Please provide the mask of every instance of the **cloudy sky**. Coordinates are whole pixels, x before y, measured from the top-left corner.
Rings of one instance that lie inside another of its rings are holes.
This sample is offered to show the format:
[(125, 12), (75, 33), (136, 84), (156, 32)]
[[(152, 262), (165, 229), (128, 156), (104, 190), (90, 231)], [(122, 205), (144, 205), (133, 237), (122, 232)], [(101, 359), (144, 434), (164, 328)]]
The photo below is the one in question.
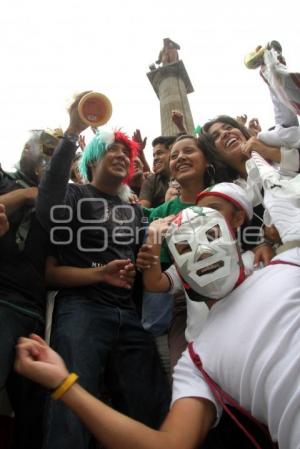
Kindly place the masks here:
[(6, 169), (18, 160), (27, 130), (45, 127), (67, 126), (66, 101), (76, 91), (91, 89), (105, 93), (111, 99), (113, 106), (113, 115), (107, 127), (121, 127), (130, 134), (138, 127), (148, 137), (147, 156), (151, 154), (151, 140), (160, 134), (159, 102), (146, 76), (149, 64), (156, 60), (164, 37), (169, 37), (181, 45), (180, 57), (187, 69), (195, 91), (189, 97), (195, 124), (199, 124), (221, 113), (232, 115), (247, 113), (249, 118), (258, 117), (265, 128), (273, 124), (272, 108), (267, 89), (256, 71), (247, 70), (243, 64), (243, 55), (257, 46), (275, 38), (281, 42), (290, 71), (300, 71), (300, 57), (299, 16), (294, 1), (285, 0), (279, 8), (279, 3), (270, 0), (246, 2), (237, 1), (165, 0), (161, 1), (113, 0), (106, 2), (99, 0), (14, 0), (2, 0), (0, 9), (1, 75), (0, 91), (1, 161)]

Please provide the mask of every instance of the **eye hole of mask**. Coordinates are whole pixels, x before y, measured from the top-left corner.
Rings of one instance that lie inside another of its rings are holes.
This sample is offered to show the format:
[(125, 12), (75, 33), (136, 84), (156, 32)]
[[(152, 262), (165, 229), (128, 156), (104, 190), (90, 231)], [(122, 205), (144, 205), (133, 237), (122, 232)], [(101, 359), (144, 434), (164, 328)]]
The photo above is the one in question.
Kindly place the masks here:
[(180, 255), (191, 252), (192, 250), (191, 246), (189, 245), (188, 241), (185, 240), (180, 242), (175, 243), (175, 245), (176, 249), (179, 254)]
[(222, 235), (221, 229), (219, 225), (215, 225), (207, 231), (206, 230), (206, 235), (209, 242), (213, 241), (220, 238)]

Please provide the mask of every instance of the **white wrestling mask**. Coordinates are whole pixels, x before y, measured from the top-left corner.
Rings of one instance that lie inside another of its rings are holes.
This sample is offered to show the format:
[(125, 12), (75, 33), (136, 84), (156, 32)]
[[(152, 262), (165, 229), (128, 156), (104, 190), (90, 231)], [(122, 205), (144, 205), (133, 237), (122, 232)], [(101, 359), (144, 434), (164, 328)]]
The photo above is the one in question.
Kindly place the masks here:
[(165, 237), (170, 251), (172, 255), (178, 272), (183, 282), (184, 287), (189, 298), (194, 301), (206, 301), (210, 299), (220, 300), (236, 287), (245, 277), (243, 267), (234, 232), (221, 213), (207, 207), (192, 206), (181, 211), (173, 220)]

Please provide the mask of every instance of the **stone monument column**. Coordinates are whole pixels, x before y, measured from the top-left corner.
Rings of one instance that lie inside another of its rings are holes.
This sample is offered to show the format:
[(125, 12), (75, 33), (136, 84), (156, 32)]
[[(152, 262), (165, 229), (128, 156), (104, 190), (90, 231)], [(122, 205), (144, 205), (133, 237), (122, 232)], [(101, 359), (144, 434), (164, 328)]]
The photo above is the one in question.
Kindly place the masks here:
[(173, 135), (178, 133), (178, 129), (172, 121), (171, 114), (173, 109), (181, 112), (184, 117), (184, 121), (187, 131), (192, 134), (194, 129), (194, 125), (187, 94), (193, 92), (194, 90), (183, 62), (180, 59), (179, 61), (168, 63), (158, 68), (154, 65), (150, 66), (151, 70), (147, 75), (160, 102), (161, 126), (161, 135)]

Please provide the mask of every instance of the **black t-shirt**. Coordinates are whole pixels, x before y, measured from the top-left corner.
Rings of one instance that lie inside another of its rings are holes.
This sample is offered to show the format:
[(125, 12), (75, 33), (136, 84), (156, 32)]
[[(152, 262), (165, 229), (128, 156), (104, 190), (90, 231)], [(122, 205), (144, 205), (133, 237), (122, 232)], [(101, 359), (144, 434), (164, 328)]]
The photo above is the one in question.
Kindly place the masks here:
[[(144, 239), (143, 210), (137, 205), (132, 205), (125, 203), (117, 196), (111, 196), (99, 191), (96, 187), (90, 184), (84, 185), (68, 184), (65, 200), (66, 209), (58, 209), (54, 216), (56, 223), (52, 224), (51, 241), (55, 246), (60, 265), (87, 268), (102, 266), (113, 260), (127, 258), (134, 262), (138, 249)], [(102, 303), (111, 304), (125, 308), (133, 307), (131, 290), (120, 288), (102, 282), (94, 285), (61, 289), (58, 296), (75, 296), (82, 295)], [(61, 225), (64, 229), (60, 230)]]
[[(44, 315), (46, 293), (44, 277), (45, 261), (48, 250), (48, 235), (41, 227), (35, 216), (34, 208), (25, 206), (20, 208), (9, 217), (10, 227), (8, 232), (0, 238), (0, 303), (14, 306), (28, 314), (33, 315), (38, 314), (42, 319)], [(22, 188), (18, 182), (13, 179), (0, 169), (0, 195)], [(17, 234), (20, 230), (20, 225), (26, 217), (27, 237), (22, 249), (17, 243)]]

